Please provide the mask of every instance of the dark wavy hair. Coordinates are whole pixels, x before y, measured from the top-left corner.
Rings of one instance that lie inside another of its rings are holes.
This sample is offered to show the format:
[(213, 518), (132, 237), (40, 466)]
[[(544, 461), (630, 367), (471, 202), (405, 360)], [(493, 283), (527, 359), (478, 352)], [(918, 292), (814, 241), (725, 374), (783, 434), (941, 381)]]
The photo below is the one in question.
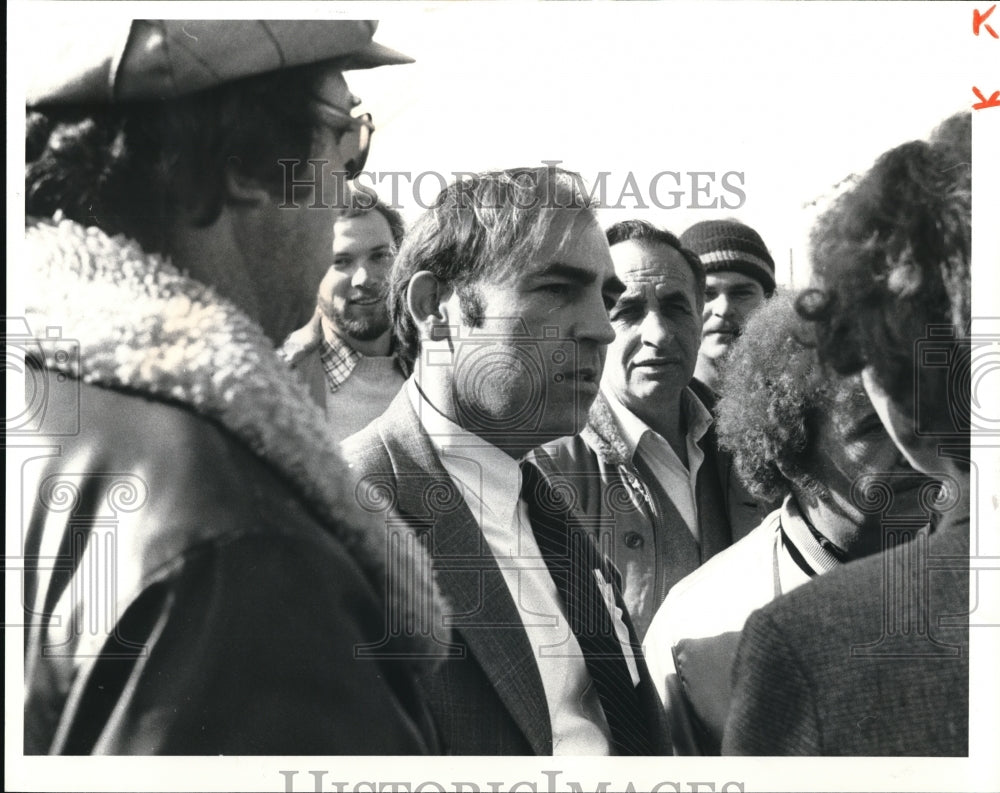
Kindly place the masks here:
[(605, 231), (610, 247), (630, 240), (647, 246), (660, 245), (672, 248), (681, 254), (691, 269), (695, 279), (696, 299), (699, 306), (703, 306), (705, 293), (706, 273), (703, 265), (697, 254), (684, 247), (677, 236), (644, 220), (633, 219), (615, 223)]
[(544, 243), (557, 210), (576, 212), (593, 211), (595, 207), (579, 174), (552, 167), (535, 167), (489, 172), (462, 179), (446, 187), (411, 227), (391, 270), (389, 289), (389, 306), (400, 357), (405, 368), (411, 369), (419, 353), (419, 334), (406, 305), (406, 291), (411, 278), (420, 271), (428, 271), (459, 296), (463, 319), (470, 327), (481, 327), (483, 319), (479, 284), (490, 279), (501, 279), (524, 268)]
[(859, 378), (839, 377), (821, 365), (818, 359), (813, 326), (799, 316), (790, 298), (778, 292), (749, 318), (743, 334), (733, 348), (723, 373), (722, 396), (717, 405), (718, 435), (721, 445), (732, 452), (737, 476), (754, 495), (772, 501), (789, 492), (790, 484), (812, 497), (825, 498), (829, 491), (810, 471), (819, 418), (860, 388)]
[(374, 191), (368, 188), (360, 189), (351, 192), (348, 201), (347, 208), (335, 218), (339, 221), (363, 216), (373, 211), (381, 215), (386, 221), (389, 227), (394, 246), (398, 250), (405, 235), (405, 223), (402, 216), (397, 210), (383, 202)]
[(908, 142), (882, 155), (871, 169), (820, 218), (810, 235), (814, 286), (798, 296), (799, 313), (816, 323), (820, 357), (841, 373), (853, 373), (870, 366), (877, 382), (898, 404), (912, 414), (917, 393), (930, 414), (946, 415), (951, 384), (918, 364), (915, 352), (919, 340), (927, 337), (930, 326), (943, 327), (957, 342), (956, 368), (968, 361), (971, 292), (971, 116), (964, 112), (945, 121), (927, 141)]
[(292, 168), (282, 168), (278, 159), (308, 160), (319, 122), (310, 100), (319, 67), (310, 65), (234, 81), (175, 100), (101, 105), (41, 107), (29, 110), (26, 131), (26, 214), (47, 217), (59, 211), (67, 218), (112, 234), (123, 233), (136, 239), (149, 251), (165, 252), (166, 231), (183, 215), (202, 227), (212, 224), (228, 199), (225, 183), (226, 166), (236, 165), (241, 174), (261, 184), (276, 196), (291, 195)]

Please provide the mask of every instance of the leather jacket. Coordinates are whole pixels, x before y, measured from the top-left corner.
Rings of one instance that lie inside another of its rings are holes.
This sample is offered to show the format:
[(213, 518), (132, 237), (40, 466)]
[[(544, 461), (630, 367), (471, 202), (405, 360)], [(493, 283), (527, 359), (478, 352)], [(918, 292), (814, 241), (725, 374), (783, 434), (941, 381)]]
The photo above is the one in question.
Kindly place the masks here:
[[(25, 754), (418, 754), (436, 750), (435, 730), (415, 684), (414, 657), (434, 651), (420, 622), (412, 635), (389, 637), (386, 626), (394, 608), (419, 613), (436, 600), (418, 544), (400, 537), (413, 555), (386, 558), (387, 537), (347, 499), (346, 471), (322, 430), (324, 417), (293, 384), (260, 331), (214, 295), (126, 241), (109, 239), (65, 221), (28, 229), (37, 287), (28, 315), (41, 368), (32, 368), (32, 381), (45, 392), (32, 434), (21, 448), (25, 625)], [(140, 274), (134, 279), (121, 265), (127, 257)], [(45, 330), (59, 324), (58, 341)], [(177, 313), (178, 294), (187, 313)]]

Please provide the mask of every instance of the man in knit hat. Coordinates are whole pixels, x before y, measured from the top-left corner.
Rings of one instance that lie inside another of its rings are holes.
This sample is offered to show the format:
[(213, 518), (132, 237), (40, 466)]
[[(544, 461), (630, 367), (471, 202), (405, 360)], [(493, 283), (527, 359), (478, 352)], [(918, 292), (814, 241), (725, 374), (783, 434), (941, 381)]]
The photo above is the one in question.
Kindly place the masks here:
[(701, 340), (695, 372), (696, 378), (717, 392), (721, 384), (721, 369), (732, 345), (740, 335), (748, 318), (775, 291), (775, 264), (759, 234), (753, 228), (734, 220), (699, 221), (681, 235), (681, 245), (699, 255), (706, 274)]
[(372, 120), (356, 114), (343, 71), (410, 60), (372, 42), (373, 21), (125, 20), (119, 26), (38, 22), (39, 49), (49, 55), (29, 71), (24, 257), (31, 381), (43, 391), (35, 425), (17, 428), (45, 449), (22, 467), (24, 584), (24, 754), (419, 754), (436, 748), (430, 717), (416, 690), (410, 659), (435, 652), (416, 634), (386, 646), (386, 617), (418, 619), (436, 600), (415, 537), (399, 537), (401, 553), (389, 559), (385, 534), (355, 503), (344, 464), (325, 432), (324, 417), (274, 353), (274, 345), (313, 311), (316, 285), (329, 264), (335, 197), (364, 162)]

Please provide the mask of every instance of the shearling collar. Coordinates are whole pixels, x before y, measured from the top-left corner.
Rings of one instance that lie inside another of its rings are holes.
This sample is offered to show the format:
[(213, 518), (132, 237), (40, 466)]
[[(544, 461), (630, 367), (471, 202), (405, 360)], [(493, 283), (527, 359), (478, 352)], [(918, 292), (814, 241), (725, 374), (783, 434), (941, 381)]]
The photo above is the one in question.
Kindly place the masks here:
[[(600, 391), (589, 412), (587, 425), (581, 435), (590, 448), (609, 465), (631, 465), (634, 449), (630, 443), (605, 394)], [(698, 433), (696, 437), (700, 441), (712, 424), (711, 407), (698, 392), (693, 381), (691, 387), (685, 391), (681, 398), (686, 401), (689, 420), (698, 422)]]
[(589, 412), (587, 425), (581, 433), (581, 437), (596, 454), (610, 466), (630, 464), (632, 455), (620, 428), (603, 392), (599, 392)]
[[(404, 563), (387, 565), (385, 537), (355, 505), (349, 471), (329, 441), (324, 415), (278, 357), (260, 327), (210, 288), (182, 274), (162, 257), (145, 253), (135, 241), (57, 217), (51, 220), (29, 219), (26, 228), (26, 259), (31, 288), (27, 309), (28, 320), (45, 355), (45, 367), (98, 386), (127, 391), (182, 405), (224, 426), (258, 456), (283, 473), (361, 565), (377, 592), (389, 591), (399, 612), (425, 623), (427, 606), (433, 603), (431, 618), (438, 620), (441, 604), (431, 579), (424, 549), (418, 542), (399, 542), (399, 552), (410, 556)], [(79, 358), (60, 356), (45, 340), (47, 326), (61, 327), (62, 337), (79, 340)], [(431, 625), (426, 625), (414, 634), (431, 636)], [(414, 575), (414, 586), (403, 580), (403, 575)]]

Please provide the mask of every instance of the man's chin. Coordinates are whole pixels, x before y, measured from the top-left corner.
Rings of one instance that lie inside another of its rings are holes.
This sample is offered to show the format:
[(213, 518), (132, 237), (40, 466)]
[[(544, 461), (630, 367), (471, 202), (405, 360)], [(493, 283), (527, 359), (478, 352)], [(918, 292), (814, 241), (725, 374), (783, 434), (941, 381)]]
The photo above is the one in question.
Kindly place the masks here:
[(539, 439), (537, 446), (562, 437), (577, 435), (586, 428), (588, 420), (589, 410), (596, 396), (585, 396), (581, 394), (573, 406), (566, 405), (564, 410), (546, 412), (535, 431)]
[(720, 360), (726, 357), (729, 353), (735, 340), (735, 336), (726, 336), (725, 342), (718, 338), (706, 338), (703, 342), (699, 350), (700, 357), (711, 360)]
[(354, 318), (346, 316), (339, 316), (333, 321), (334, 329), (341, 335), (347, 338), (359, 341), (373, 341), (381, 337), (390, 330), (390, 325), (387, 319)]

